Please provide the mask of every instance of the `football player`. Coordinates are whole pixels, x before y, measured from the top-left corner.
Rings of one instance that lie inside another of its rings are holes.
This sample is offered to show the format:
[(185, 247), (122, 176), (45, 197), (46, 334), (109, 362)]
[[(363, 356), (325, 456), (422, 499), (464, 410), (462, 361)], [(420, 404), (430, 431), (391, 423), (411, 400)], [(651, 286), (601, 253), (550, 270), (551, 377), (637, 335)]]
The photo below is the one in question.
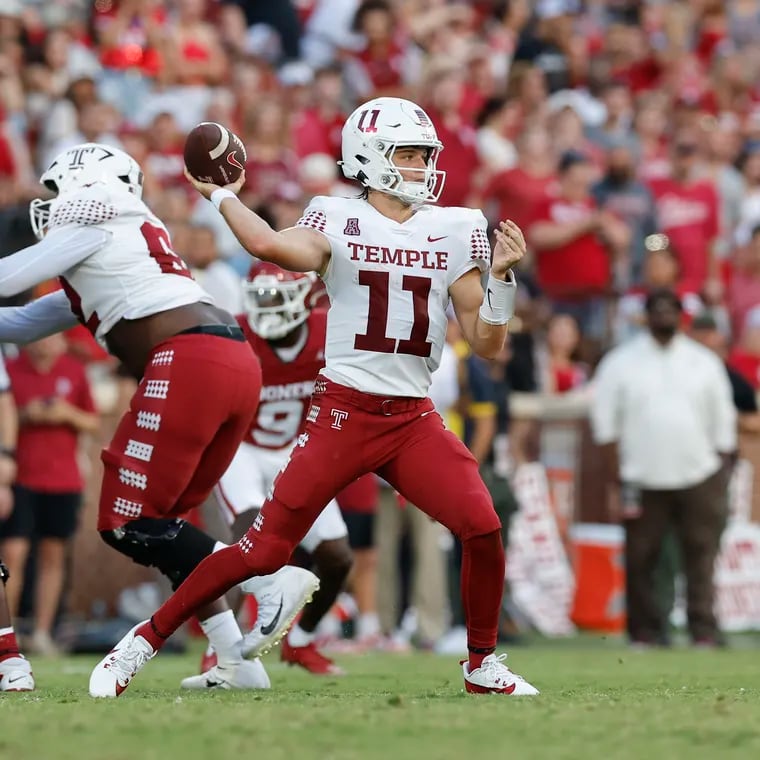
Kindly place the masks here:
[[(259, 407), (253, 425), (215, 489), (217, 500), (235, 540), (242, 538), (258, 513), (277, 474), (286, 464), (298, 434), (304, 426), (315, 379), (324, 365), (326, 311), (310, 308), (316, 276), (312, 273), (292, 273), (266, 262), (255, 263), (243, 285), (245, 313), (236, 318), (262, 365), (262, 389)], [(284, 640), (280, 654), (283, 661), (300, 666), (315, 674), (338, 675), (343, 672), (335, 663), (319, 651), (314, 643), (316, 627), (335, 601), (351, 569), (352, 557), (347, 538), (348, 532), (337, 503), (333, 499), (321, 512), (300, 544), (313, 562), (320, 587)]]
[(364, 104), (348, 117), (342, 132), (343, 174), (361, 184), (365, 192), (358, 198), (315, 197), (296, 226), (277, 232), (236, 198), (245, 178), (223, 188), (187, 177), (198, 191), (214, 203), (242, 245), (254, 255), (293, 271), (318, 271), (329, 295), (325, 366), (317, 380), (304, 431), (254, 523), (239, 543), (209, 556), (151, 618), (122, 639), (91, 675), (90, 692), (115, 697), (123, 688), (117, 674), (134, 675), (167, 639), (195, 610), (252, 573), (268, 574), (282, 567), (326, 503), (358, 476), (375, 471), (403, 496), (460, 538), (463, 553), (461, 582), (470, 656), (461, 663), (467, 692), (532, 695), (538, 691), (504, 664), (505, 655), (494, 654), (506, 566), (499, 521), (475, 460), (458, 438), (446, 429), (427, 395), (432, 372), (437, 367), (445, 338), (447, 305), (451, 302), (465, 338), (476, 354), (492, 359), (503, 348), (517, 288), (512, 271), (527, 249), (521, 230), (511, 221), (501, 222), (495, 232), (496, 243), (492, 252), (483, 213), (469, 208), (436, 208), (444, 177), (436, 164), (442, 145), (427, 114), (415, 102), (383, 96)]
[[(139, 564), (157, 567), (177, 588), (198, 563), (222, 545), (182, 518), (205, 499), (228, 466), (255, 416), (261, 384), (261, 367), (234, 318), (212, 303), (173, 248), (166, 228), (141, 200), (143, 175), (138, 164), (126, 153), (107, 145), (91, 143), (74, 146), (57, 156), (40, 180), (56, 196), (51, 200), (37, 199), (30, 204), (32, 226), (41, 241), (0, 260), (0, 296), (14, 295), (52, 278), (59, 278), (63, 289), (21, 307), (0, 309), (0, 341), (27, 342), (72, 327), (78, 319), (140, 382), (128, 408), (101, 457), (104, 466), (97, 527), (104, 541)], [(275, 644), (319, 584), (312, 572), (289, 566), (274, 579), (253, 578), (244, 590), (257, 596), (260, 614), (246, 648), (246, 655), (255, 656)], [(224, 599), (214, 598), (198, 609), (201, 626), (218, 655), (218, 665), (200, 687), (267, 688), (270, 682), (260, 662), (242, 660), (242, 633)], [(128, 680), (128, 673), (114, 660), (112, 672), (123, 686)]]
[(7, 692), (24, 692), (34, 690), (35, 684), (31, 666), (28, 660), (20, 653), (18, 644), (12, 624), (5, 594), (5, 584), (8, 578), (8, 572), (6, 567), (0, 559), (0, 691)]

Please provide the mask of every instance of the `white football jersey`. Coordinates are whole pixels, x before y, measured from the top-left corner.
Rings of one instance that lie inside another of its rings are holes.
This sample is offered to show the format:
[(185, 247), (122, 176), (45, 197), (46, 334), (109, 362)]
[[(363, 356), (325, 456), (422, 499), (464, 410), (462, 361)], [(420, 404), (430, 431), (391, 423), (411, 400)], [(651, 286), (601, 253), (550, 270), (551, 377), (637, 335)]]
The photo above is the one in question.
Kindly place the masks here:
[(319, 196), (313, 199), (297, 225), (318, 230), (328, 238), (331, 246), (331, 260), (323, 277), (330, 299), (326, 338), (324, 375), (333, 381), (365, 392), (393, 396), (423, 397), (427, 395), (432, 373), (438, 366), (445, 338), (450, 285), (471, 268), (487, 271), (491, 255), (485, 218), (479, 210), (424, 205), (406, 222), (398, 223), (384, 216), (365, 200)]
[(168, 230), (140, 199), (128, 192), (101, 184), (96, 184), (85, 188), (80, 192), (63, 195), (52, 203), (48, 228), (50, 233), (59, 228), (75, 226), (95, 227), (109, 233), (109, 241), (96, 251), (63, 272), (60, 279), (75, 314), (101, 342), (113, 326), (121, 319), (136, 319), (199, 301), (211, 303), (212, 299), (193, 278), (187, 266), (172, 249)]

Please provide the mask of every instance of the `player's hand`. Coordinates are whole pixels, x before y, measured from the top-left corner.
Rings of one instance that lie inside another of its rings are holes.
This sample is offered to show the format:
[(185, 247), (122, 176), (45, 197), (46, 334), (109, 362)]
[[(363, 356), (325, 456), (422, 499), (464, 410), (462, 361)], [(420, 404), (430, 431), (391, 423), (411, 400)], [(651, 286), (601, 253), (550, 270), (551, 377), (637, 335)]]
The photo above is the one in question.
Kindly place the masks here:
[(507, 272), (515, 266), (525, 255), (527, 248), (523, 234), (519, 227), (510, 220), (500, 222), (499, 227), (494, 230), (496, 239), (491, 266), (491, 274), (500, 279), (505, 279)]
[(210, 199), (211, 194), (216, 190), (221, 188), (229, 190), (238, 195), (245, 182), (245, 171), (243, 171), (236, 182), (223, 186), (215, 185), (217, 184), (203, 182), (197, 179), (190, 174), (186, 166), (184, 168), (184, 174), (187, 179), (194, 187), (197, 191), (207, 199)]

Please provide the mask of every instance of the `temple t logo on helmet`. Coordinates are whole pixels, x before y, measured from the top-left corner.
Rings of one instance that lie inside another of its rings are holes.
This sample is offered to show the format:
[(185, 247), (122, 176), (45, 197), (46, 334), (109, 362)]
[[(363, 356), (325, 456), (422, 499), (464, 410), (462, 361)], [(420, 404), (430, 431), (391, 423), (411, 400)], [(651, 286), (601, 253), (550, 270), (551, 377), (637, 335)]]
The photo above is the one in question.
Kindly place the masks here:
[(275, 340), (285, 337), (300, 325), (308, 318), (311, 308), (308, 299), (317, 276), (313, 273), (290, 272), (268, 262), (260, 262), (253, 265), (247, 278), (243, 283), (244, 306), (251, 329), (262, 338), (269, 340)]
[[(398, 98), (382, 97), (370, 101), (358, 107), (347, 119), (342, 132), (342, 171), (347, 178), (359, 181), (364, 187), (393, 195), (411, 203), (435, 202), (440, 196), (445, 179), (445, 172), (436, 168), (437, 159), (443, 146), (429, 117), (421, 107), (411, 101)], [(392, 159), (396, 149), (402, 147), (418, 147), (427, 149), (425, 169), (404, 169), (404, 173), (419, 172), (419, 181), (406, 181)]]
[(30, 205), (30, 214), (33, 231), (39, 239), (43, 236), (49, 217), (51, 205), (56, 199), (70, 192), (74, 192), (92, 184), (101, 183), (122, 191), (126, 190), (140, 199), (142, 195), (143, 173), (137, 162), (125, 152), (113, 146), (97, 143), (83, 143), (72, 147), (57, 155), (40, 178), (40, 183), (56, 194), (54, 199), (34, 199)]

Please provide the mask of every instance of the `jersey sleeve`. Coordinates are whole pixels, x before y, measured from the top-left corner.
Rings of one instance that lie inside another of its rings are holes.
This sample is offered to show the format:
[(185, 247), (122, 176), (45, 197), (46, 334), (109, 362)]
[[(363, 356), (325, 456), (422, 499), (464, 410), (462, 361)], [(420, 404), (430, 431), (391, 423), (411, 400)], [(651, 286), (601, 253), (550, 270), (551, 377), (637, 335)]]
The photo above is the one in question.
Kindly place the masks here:
[(490, 266), (491, 258), (491, 249), (487, 231), (487, 220), (480, 210), (470, 210), (467, 228), (469, 232), (465, 241), (464, 252), (455, 266), (451, 274), (450, 285), (471, 269), (476, 268), (482, 273), (487, 272)]
[(65, 294), (61, 289), (19, 307), (6, 307), (0, 308), (0, 342), (24, 344), (70, 328), (77, 324), (77, 319), (71, 310), (69, 302)]
[(96, 226), (115, 219), (120, 213), (119, 209), (112, 199), (107, 189), (101, 186), (96, 185), (85, 189), (80, 192), (62, 196), (53, 202), (47, 228), (51, 230), (69, 225), (86, 226)]
[(0, 259), (0, 297), (9, 297), (20, 293), (44, 281), (58, 277), (100, 249), (110, 241), (111, 235), (108, 231), (96, 228), (68, 226), (50, 230), (40, 242)]
[(324, 202), (321, 197), (315, 197), (304, 211), (301, 217), (298, 221), (295, 226), (309, 228), (325, 234), (327, 229), (327, 216)]

